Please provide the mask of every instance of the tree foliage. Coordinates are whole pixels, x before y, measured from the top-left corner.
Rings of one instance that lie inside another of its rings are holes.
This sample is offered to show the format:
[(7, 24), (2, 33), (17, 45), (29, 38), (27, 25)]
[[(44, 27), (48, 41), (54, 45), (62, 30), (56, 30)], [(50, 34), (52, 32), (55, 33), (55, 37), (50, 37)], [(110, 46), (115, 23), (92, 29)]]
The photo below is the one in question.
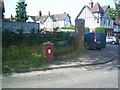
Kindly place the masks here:
[(117, 18), (120, 19), (120, 0), (114, 0), (115, 4), (115, 6), (117, 13)]
[(109, 15), (111, 19), (115, 20), (116, 16), (117, 18), (118, 13), (116, 9), (112, 8), (110, 8), (109, 11)]
[(27, 15), (26, 8), (27, 4), (24, 2), (18, 2), (16, 6), (16, 14), (15, 18), (16, 16), (16, 21), (22, 22), (26, 22), (27, 18), (28, 20)]
[(115, 6), (115, 10), (114, 8), (110, 8), (109, 13), (110, 19), (111, 17), (114, 21), (116, 18), (120, 19), (120, 0), (114, 0)]

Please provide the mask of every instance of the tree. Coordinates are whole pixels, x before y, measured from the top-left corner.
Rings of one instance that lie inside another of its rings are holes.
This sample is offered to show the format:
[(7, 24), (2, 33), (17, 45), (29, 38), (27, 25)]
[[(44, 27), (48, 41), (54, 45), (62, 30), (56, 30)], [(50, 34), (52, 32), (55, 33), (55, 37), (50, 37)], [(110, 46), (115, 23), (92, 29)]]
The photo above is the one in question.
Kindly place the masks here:
[(22, 22), (26, 22), (27, 18), (28, 20), (27, 15), (26, 9), (27, 3), (26, 5), (24, 1), (21, 1), (17, 3), (19, 5), (16, 5), (16, 14), (15, 18), (16, 16), (16, 21)]
[(117, 18), (118, 13), (116, 9), (112, 8), (110, 8), (109, 11), (109, 15), (111, 19), (115, 20), (116, 16)]
[(117, 13), (117, 18), (120, 19), (120, 0), (114, 0), (115, 6)]

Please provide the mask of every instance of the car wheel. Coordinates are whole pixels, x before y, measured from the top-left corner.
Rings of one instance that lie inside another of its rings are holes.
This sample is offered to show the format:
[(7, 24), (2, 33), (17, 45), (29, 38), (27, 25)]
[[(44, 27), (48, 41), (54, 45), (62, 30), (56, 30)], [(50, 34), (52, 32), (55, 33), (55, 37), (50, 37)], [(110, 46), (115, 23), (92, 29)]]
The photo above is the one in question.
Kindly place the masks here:
[(112, 40), (112, 44), (115, 44), (114, 40), (113, 42)]
[(97, 48), (97, 50), (101, 50), (101, 48)]

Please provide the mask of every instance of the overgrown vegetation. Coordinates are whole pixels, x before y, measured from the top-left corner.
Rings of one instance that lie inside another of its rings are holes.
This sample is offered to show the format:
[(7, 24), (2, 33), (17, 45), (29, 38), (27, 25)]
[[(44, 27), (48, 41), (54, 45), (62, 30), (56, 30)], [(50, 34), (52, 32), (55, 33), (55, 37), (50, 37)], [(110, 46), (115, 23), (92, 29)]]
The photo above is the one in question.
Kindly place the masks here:
[(29, 68), (40, 67), (46, 64), (45, 59), (44, 61), (43, 57), (42, 53), (43, 55), (41, 48), (42, 50), (41, 46), (34, 46), (32, 47), (24, 45), (15, 46), (17, 45), (13, 45), (8, 47), (7, 48), (3, 47), (2, 58), (2, 64), (3, 62), (2, 66), (3, 70), (7, 70), (18, 69), (23, 68), (21, 69), (25, 68)]
[(23, 34), (23, 32), (22, 28), (18, 30), (17, 29), (18, 33), (11, 32), (10, 30), (6, 29), (1, 33), (3, 33), (2, 38), (3, 43), (2, 44), (3, 49), (2, 50), (2, 59), (3, 63), (2, 66), (3, 70), (8, 70), (28, 68), (32, 68), (41, 67), (48, 64), (48, 62), (43, 56), (43, 43), (45, 43), (47, 41), (53, 42), (54, 43), (58, 41), (62, 41), (66, 40), (67, 41), (67, 45), (63, 46), (60, 46), (54, 45), (54, 60), (58, 60), (59, 59), (61, 60), (71, 58), (79, 55), (82, 50), (82, 52), (86, 49), (82, 48), (80, 50), (76, 49), (74, 42), (75, 40), (74, 33), (70, 32), (46, 32), (42, 33), (38, 30), (36, 30), (32, 29), (30, 34)]

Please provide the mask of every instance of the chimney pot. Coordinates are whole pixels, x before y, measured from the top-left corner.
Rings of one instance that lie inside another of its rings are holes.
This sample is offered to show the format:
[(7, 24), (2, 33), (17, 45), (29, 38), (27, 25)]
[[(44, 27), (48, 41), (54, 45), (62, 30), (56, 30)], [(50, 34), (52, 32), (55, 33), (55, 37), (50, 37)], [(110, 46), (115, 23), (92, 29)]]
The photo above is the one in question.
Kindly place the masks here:
[(93, 8), (93, 2), (94, 1), (90, 0), (89, 6), (91, 7), (89, 8)]
[(39, 12), (39, 16), (42, 16), (42, 12), (40, 10)]
[(50, 11), (48, 11), (48, 15), (50, 16)]

